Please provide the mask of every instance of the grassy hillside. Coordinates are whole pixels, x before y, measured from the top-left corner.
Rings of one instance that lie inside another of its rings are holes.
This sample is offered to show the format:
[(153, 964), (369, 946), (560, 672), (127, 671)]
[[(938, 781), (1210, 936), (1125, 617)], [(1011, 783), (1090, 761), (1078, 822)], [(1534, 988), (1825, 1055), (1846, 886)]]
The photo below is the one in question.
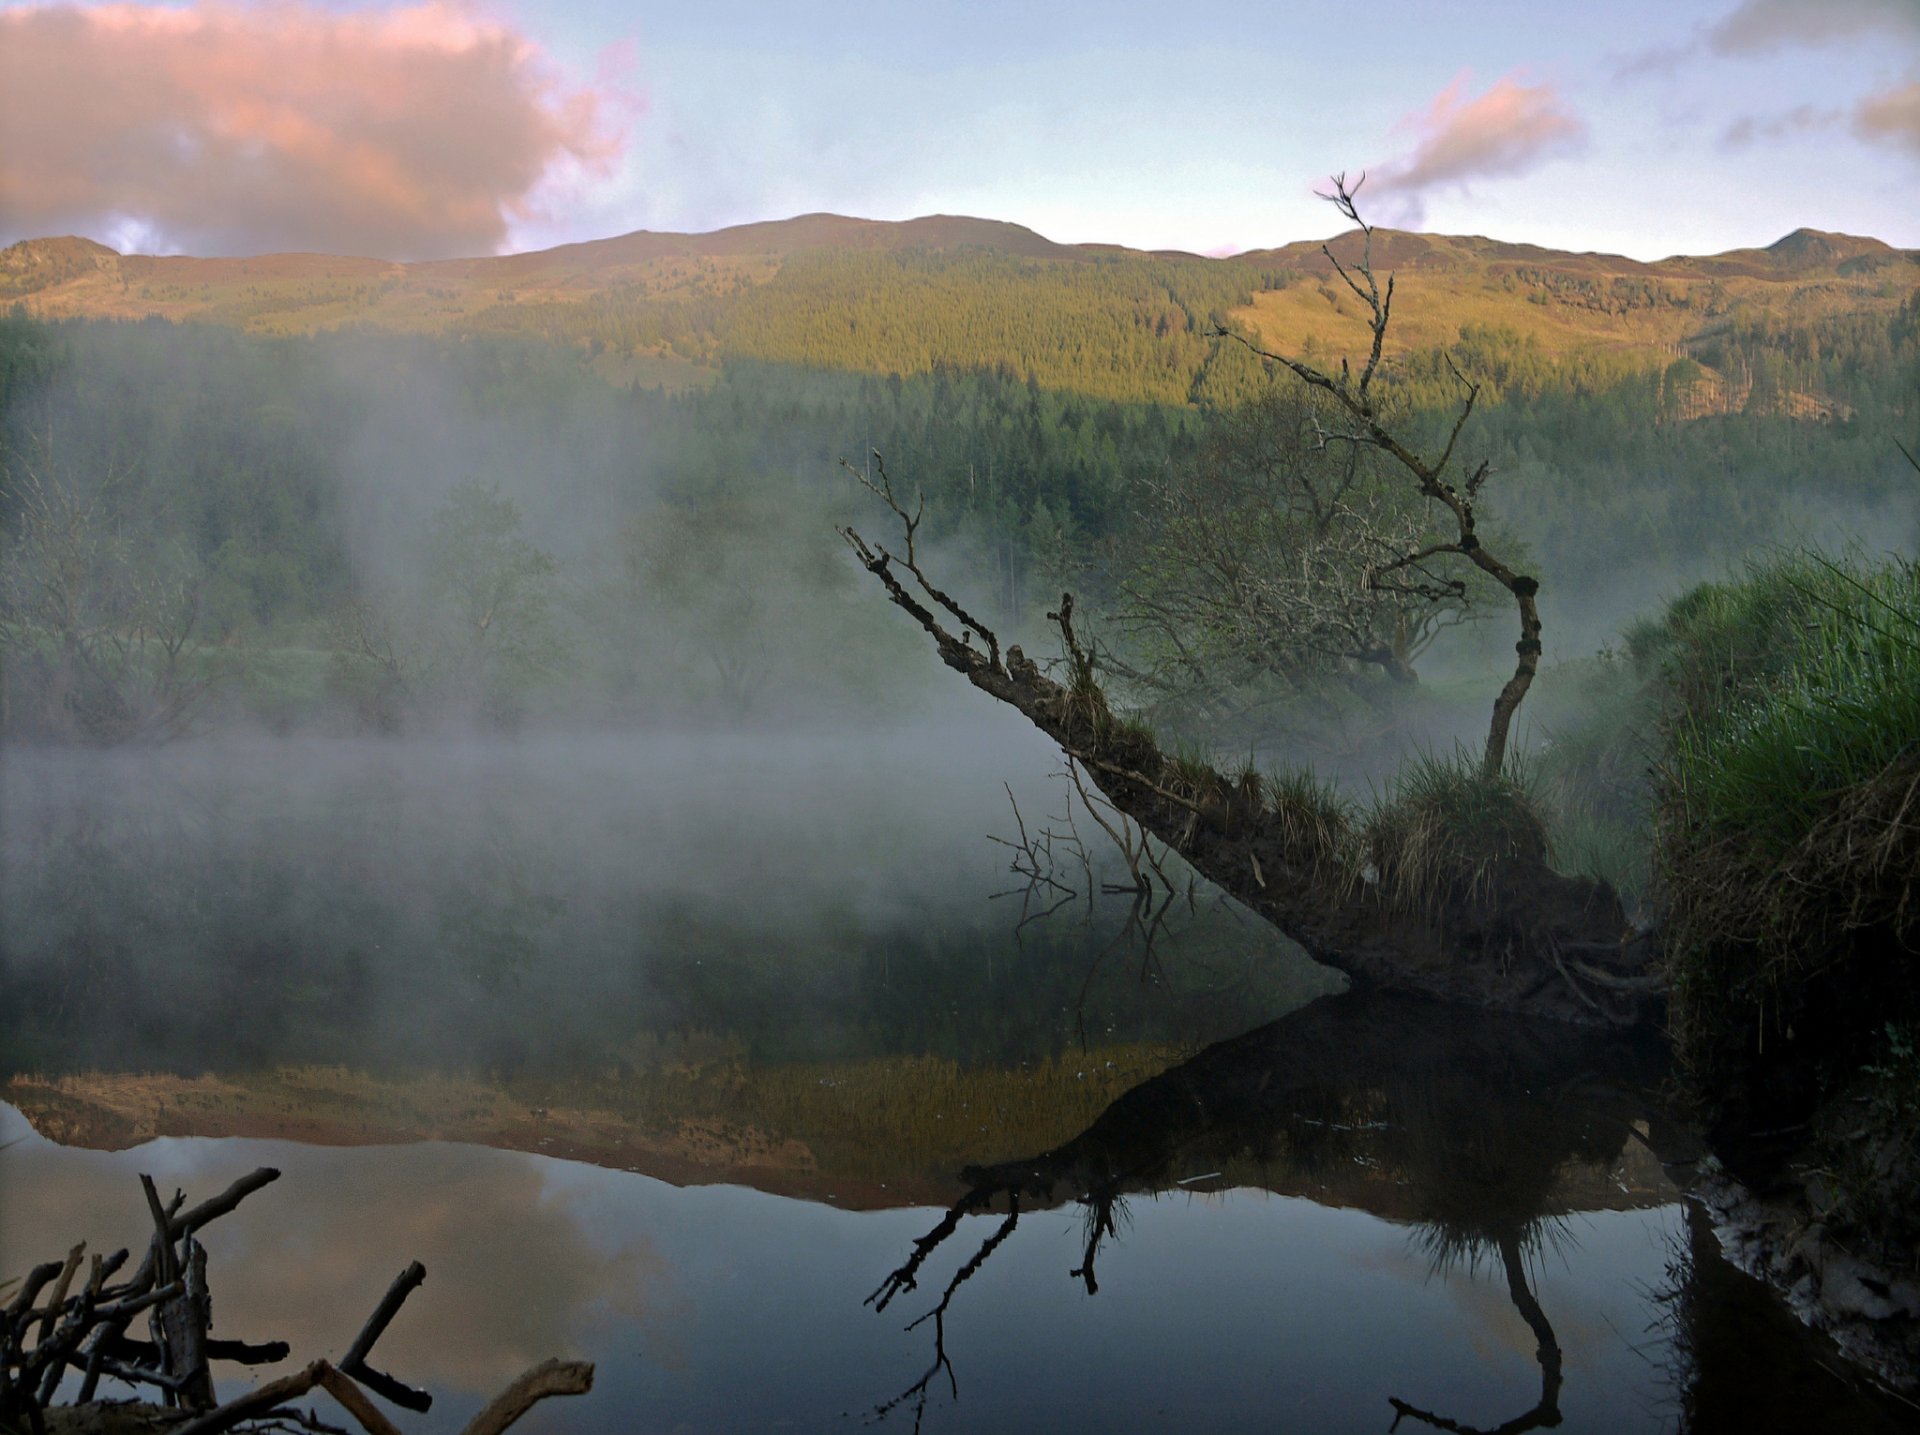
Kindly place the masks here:
[[(1052, 242), (1017, 225), (945, 215), (894, 223), (812, 215), (694, 235), (640, 233), (515, 256), (402, 264), (367, 258), (283, 254), (233, 260), (123, 255), (82, 238), (33, 240), (0, 252), (0, 302), (19, 301), (34, 315), (200, 320), (274, 336), (352, 327), (458, 336), (520, 332), (586, 348), (613, 382), (678, 387), (707, 381), (719, 362), (742, 358), (878, 374), (1005, 366), (1043, 386), (1117, 400), (1183, 403), (1198, 395), (1233, 397), (1246, 378), (1209, 372), (1208, 328), (1225, 319), (1279, 352), (1339, 354), (1362, 337), (1356, 306), (1315, 242), (1217, 259)], [(1637, 373), (1671, 375), (1670, 411), (1681, 419), (1757, 409), (1810, 418), (1848, 418), (1850, 400), (1807, 375), (1781, 383), (1755, 371), (1754, 344), (1820, 349), (1823, 325), (1891, 316), (1920, 284), (1920, 255), (1867, 239), (1800, 230), (1765, 249), (1647, 262), (1472, 238), (1379, 231), (1375, 266), (1400, 275), (1391, 352), (1396, 359), (1469, 344), (1503, 361), (1517, 355), (1539, 384), (1587, 389)], [(1344, 261), (1358, 255), (1354, 234), (1333, 242)]]

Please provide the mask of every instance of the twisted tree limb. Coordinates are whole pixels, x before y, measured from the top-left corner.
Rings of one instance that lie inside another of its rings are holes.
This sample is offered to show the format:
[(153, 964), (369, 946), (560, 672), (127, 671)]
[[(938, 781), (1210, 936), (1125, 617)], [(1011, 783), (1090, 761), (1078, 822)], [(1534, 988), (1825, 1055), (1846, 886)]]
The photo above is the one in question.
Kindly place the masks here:
[(1336, 433), (1323, 433), (1323, 439), (1377, 448), (1397, 461), (1415, 479), (1420, 495), (1443, 504), (1456, 521), (1457, 538), (1409, 554), (1369, 574), (1369, 584), (1378, 585), (1385, 573), (1441, 555), (1460, 555), (1490, 576), (1513, 596), (1521, 619), (1515, 671), (1496, 698), (1482, 762), (1483, 775), (1496, 778), (1504, 768), (1511, 722), (1537, 673), (1542, 647), (1537, 578), (1517, 572), (1487, 549), (1478, 535), (1475, 500), (1491, 469), (1484, 461), (1457, 484), (1447, 477), (1458, 441), (1477, 403), (1482, 387), (1459, 372), (1449, 356), (1448, 365), (1464, 394), (1441, 454), (1433, 460), (1420, 457), (1386, 426), (1370, 391), (1380, 367), (1385, 333), (1389, 327), (1394, 281), (1390, 274), (1383, 294), (1372, 270), (1373, 227), (1360, 215), (1356, 199), (1366, 175), (1350, 185), (1342, 173), (1333, 177), (1333, 193), (1323, 195), (1362, 235), (1362, 255), (1351, 272), (1325, 244), (1321, 251), (1369, 313), (1370, 354), (1356, 382), (1344, 360), (1338, 377), (1304, 361), (1273, 352), (1226, 328), (1215, 328), (1215, 336), (1235, 341), (1262, 359), (1285, 368), (1304, 383), (1330, 396), (1352, 421), (1352, 427)]

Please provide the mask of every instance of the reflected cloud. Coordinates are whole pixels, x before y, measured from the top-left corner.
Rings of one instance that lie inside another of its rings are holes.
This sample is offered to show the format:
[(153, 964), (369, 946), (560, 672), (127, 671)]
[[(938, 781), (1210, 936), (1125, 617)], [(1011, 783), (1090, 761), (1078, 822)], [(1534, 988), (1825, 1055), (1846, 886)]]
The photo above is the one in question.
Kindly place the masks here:
[(128, 1246), (138, 1255), (151, 1232), (137, 1177), (151, 1172), (164, 1192), (179, 1187), (197, 1201), (261, 1164), (282, 1168), (283, 1177), (205, 1229), (219, 1337), (288, 1341), (289, 1365), (264, 1368), (268, 1377), (320, 1356), (340, 1358), (394, 1276), (415, 1258), (427, 1267), (427, 1280), (381, 1339), (374, 1363), (409, 1384), (487, 1396), (539, 1360), (587, 1349), (597, 1324), (611, 1318), (637, 1328), (649, 1346), (671, 1352), (682, 1299), (674, 1270), (647, 1235), (630, 1235), (609, 1249), (590, 1237), (565, 1186), (549, 1182), (548, 1161), (450, 1144), (342, 1151), (267, 1142), (163, 1140), (113, 1155), (66, 1150), (29, 1135), (3, 1159), (31, 1167), (31, 1179), (8, 1180), (5, 1226), (0, 1226), (0, 1271), (21, 1270), (84, 1237), (96, 1252)]

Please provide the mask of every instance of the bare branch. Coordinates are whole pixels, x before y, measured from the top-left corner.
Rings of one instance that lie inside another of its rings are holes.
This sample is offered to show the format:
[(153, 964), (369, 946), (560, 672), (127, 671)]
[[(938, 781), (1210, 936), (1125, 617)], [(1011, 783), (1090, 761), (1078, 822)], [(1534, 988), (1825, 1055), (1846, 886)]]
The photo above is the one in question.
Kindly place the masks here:
[(402, 1408), (422, 1412), (429, 1411), (433, 1403), (431, 1394), (407, 1385), (367, 1364), (368, 1355), (410, 1294), (424, 1282), (426, 1273), (423, 1265), (416, 1259), (396, 1277), (340, 1362), (339, 1369)]
[(549, 1359), (525, 1372), (490, 1401), (465, 1427), (462, 1435), (500, 1435), (538, 1402), (550, 1396), (585, 1394), (592, 1388), (594, 1366), (587, 1362)]
[(905, 558), (900, 560), (883, 548), (870, 550), (851, 528), (842, 530), (842, 535), (854, 548), (870, 571), (880, 573), (875, 564), (899, 562), (910, 572), (923, 591), (968, 632), (978, 635), (987, 648), (989, 665), (998, 671), (1002, 667), (999, 640), (991, 630), (974, 618), (949, 595), (934, 585), (919, 566), (916, 551), (916, 534), (924, 512), (924, 490), (919, 496), (914, 512), (910, 515), (897, 501), (881, 455), (876, 451), (872, 455), (880, 480), (878, 484), (843, 459), (842, 466), (866, 488), (881, 498), (901, 521), (905, 540)]

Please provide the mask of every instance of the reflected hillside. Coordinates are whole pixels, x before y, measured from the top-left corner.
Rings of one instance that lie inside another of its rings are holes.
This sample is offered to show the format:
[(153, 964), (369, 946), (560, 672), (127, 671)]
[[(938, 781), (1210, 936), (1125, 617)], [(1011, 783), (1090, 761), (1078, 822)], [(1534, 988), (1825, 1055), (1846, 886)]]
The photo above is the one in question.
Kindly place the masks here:
[(710, 1035), (635, 1040), (612, 1062), (507, 1081), (430, 1074), (378, 1076), (321, 1066), (194, 1076), (111, 1073), (15, 1077), (0, 1090), (42, 1134), (66, 1144), (120, 1150), (159, 1136), (267, 1137), (337, 1146), (453, 1139), (582, 1161), (687, 1185), (720, 1182), (865, 1208), (960, 1201), (970, 1211), (1016, 1192), (1029, 1208), (1091, 1197), (1099, 1225), (1125, 1197), (1169, 1190), (1263, 1189), (1405, 1221), (1435, 1220), (1460, 1243), (1521, 1213), (1630, 1209), (1674, 1199), (1648, 1141), (1672, 1140), (1645, 1094), (1660, 1076), (1659, 1055), (1600, 1042), (1551, 1024), (1537, 1028), (1407, 1002), (1334, 997), (1187, 1058), (1176, 1043), (1118, 1042), (989, 1065), (930, 1055), (891, 1055), (812, 1062), (757, 1062), (739, 1040)]
[(1655, 1099), (1665, 1068), (1662, 1050), (1551, 1023), (1453, 1009), (1411, 999), (1349, 994), (1329, 997), (1237, 1038), (1218, 1043), (1122, 1095), (1074, 1140), (1035, 1155), (968, 1168), (970, 1210), (1012, 1195), (1044, 1202), (1062, 1194), (1097, 1204), (1167, 1190), (1253, 1185), (1287, 1193), (1351, 1189), (1353, 1169), (1404, 1194), (1381, 1213), (1429, 1222), (1467, 1246), (1486, 1234), (1573, 1209), (1609, 1208), (1671, 1200), (1675, 1187), (1661, 1172), (1660, 1154), (1673, 1158), (1686, 1139)]
[[(136, 1171), (199, 1192), (265, 1162), (288, 1176), (218, 1228), (219, 1310), (234, 1335), (288, 1339), (303, 1358), (343, 1339), (396, 1269), (420, 1258), (431, 1274), (393, 1334), (391, 1365), (458, 1408), (539, 1351), (591, 1357), (600, 1365), (594, 1396), (569, 1413), (583, 1430), (631, 1430), (640, 1411), (665, 1428), (836, 1428), (860, 1410), (947, 1431), (1135, 1429), (1156, 1410), (1204, 1429), (1386, 1430), (1863, 1431), (1898, 1428), (1820, 1369), (1804, 1330), (1754, 1321), (1762, 1293), (1726, 1267), (1678, 1202), (1692, 1143), (1659, 1103), (1660, 1053), (1589, 1044), (1579, 1032), (1403, 1002), (1339, 996), (1188, 1056), (1147, 1045), (1101, 1047), (1020, 1071), (921, 1058), (755, 1066), (715, 1037), (664, 1044), (631, 1073), (592, 1078), (651, 1107), (533, 1108), (524, 1089), (442, 1079), (383, 1084), (333, 1068), (278, 1073), (278, 1086), (211, 1077), (94, 1077), (15, 1083), (9, 1090), (39, 1131), (0, 1107), (6, 1198), (0, 1269), (21, 1269), (83, 1235), (102, 1249), (140, 1238)], [(403, 1117), (428, 1136), (491, 1120), (538, 1155), (434, 1142), (323, 1147), (258, 1137), (289, 1121), (343, 1143), (399, 1140)], [(678, 1162), (685, 1189), (631, 1173)], [(110, 1135), (114, 1153), (54, 1143)]]
[[(1084, 1211), (1084, 1255), (1069, 1275), (1097, 1295), (1099, 1257), (1128, 1224), (1128, 1198), (1241, 1185), (1359, 1197), (1356, 1204), (1414, 1222), (1433, 1269), (1492, 1267), (1534, 1340), (1541, 1380), (1535, 1404), (1492, 1429), (1506, 1435), (1559, 1424), (1564, 1354), (1529, 1273), (1544, 1251), (1573, 1238), (1560, 1220), (1574, 1211), (1669, 1203), (1679, 1195), (1664, 1169), (1690, 1145), (1653, 1098), (1663, 1068), (1659, 1051), (1549, 1023), (1460, 1012), (1416, 1000), (1349, 995), (1326, 998), (1260, 1029), (1218, 1044), (1123, 1094), (1075, 1139), (1028, 1157), (967, 1169), (968, 1190), (868, 1298), (878, 1311), (918, 1286), (925, 1267), (972, 1212), (1005, 1211), (1002, 1218), (950, 1277), (934, 1305), (909, 1326), (932, 1325), (933, 1361), (917, 1382), (875, 1409), (880, 1417), (910, 1406), (917, 1430), (941, 1379), (955, 1398), (959, 1382), (947, 1349), (946, 1316), (960, 1291), (1012, 1238), (1023, 1208), (1067, 1198)], [(1394, 1395), (1394, 1416), (1447, 1431), (1477, 1428)]]

